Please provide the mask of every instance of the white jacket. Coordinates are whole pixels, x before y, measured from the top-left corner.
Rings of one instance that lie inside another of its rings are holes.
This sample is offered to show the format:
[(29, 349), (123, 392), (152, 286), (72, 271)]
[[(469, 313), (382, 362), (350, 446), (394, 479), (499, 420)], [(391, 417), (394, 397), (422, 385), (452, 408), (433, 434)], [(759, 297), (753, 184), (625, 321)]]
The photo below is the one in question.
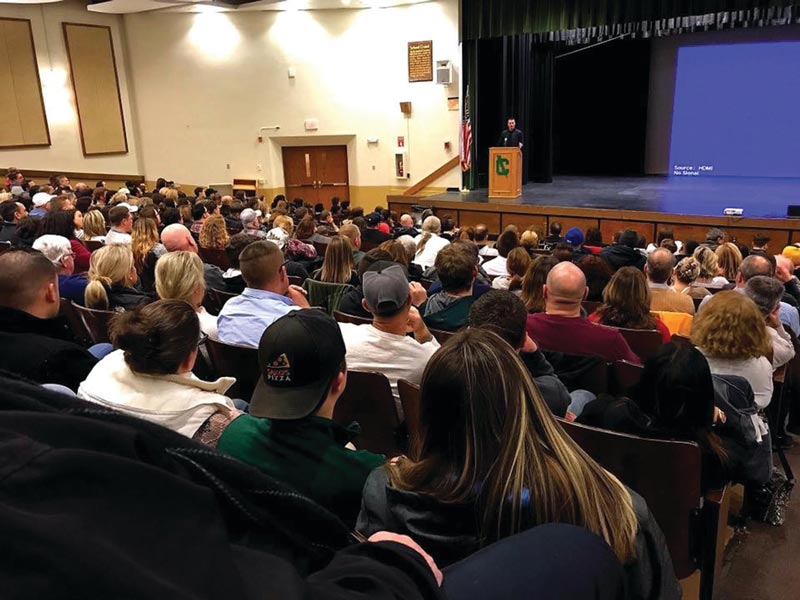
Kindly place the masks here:
[(192, 438), (206, 420), (216, 412), (229, 413), (236, 410), (232, 400), (223, 394), (235, 383), (235, 378), (223, 377), (211, 382), (201, 380), (192, 374), (150, 375), (133, 372), (125, 361), (123, 350), (118, 350), (109, 354), (96, 365), (78, 388), (78, 397), (158, 424)]

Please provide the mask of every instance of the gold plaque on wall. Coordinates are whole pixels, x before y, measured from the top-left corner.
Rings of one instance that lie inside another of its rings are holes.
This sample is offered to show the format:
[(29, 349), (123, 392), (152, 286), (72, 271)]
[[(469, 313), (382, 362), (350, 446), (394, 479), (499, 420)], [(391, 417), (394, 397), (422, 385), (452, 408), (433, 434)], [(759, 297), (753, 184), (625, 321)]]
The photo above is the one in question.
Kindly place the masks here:
[(127, 153), (128, 147), (118, 77), (110, 27), (69, 23), (62, 23), (63, 27), (79, 121), (80, 134), (84, 155), (97, 155)]
[(432, 41), (426, 41), (408, 42), (408, 72), (409, 82), (414, 82), (433, 81), (432, 45)]

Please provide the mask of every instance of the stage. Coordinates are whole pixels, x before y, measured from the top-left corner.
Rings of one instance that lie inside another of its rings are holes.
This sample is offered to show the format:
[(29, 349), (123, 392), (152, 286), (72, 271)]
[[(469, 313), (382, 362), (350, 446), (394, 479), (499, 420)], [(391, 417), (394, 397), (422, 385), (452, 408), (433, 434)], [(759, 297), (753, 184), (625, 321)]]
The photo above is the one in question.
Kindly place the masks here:
[[(387, 200), (393, 211), (408, 212), (413, 204), (433, 207), (438, 215), (451, 214), (463, 226), (486, 223), (494, 235), (511, 223), (523, 228), (532, 225), (544, 233), (552, 220), (561, 221), (564, 226), (599, 227), (606, 241), (618, 230), (628, 227), (638, 230), (651, 242), (658, 227), (673, 227), (677, 239), (703, 239), (706, 229), (713, 226), (727, 229), (741, 243), (750, 244), (755, 231), (766, 231), (773, 239), (773, 248), (800, 240), (796, 232), (800, 219), (786, 219), (787, 205), (800, 204), (800, 179), (729, 177), (599, 177), (557, 176), (552, 183), (529, 183), (523, 186), (522, 196), (515, 199), (489, 199), (486, 188), (464, 193), (452, 192), (423, 196), (389, 196)], [(742, 208), (742, 217), (728, 217), (723, 214), (724, 208)]]

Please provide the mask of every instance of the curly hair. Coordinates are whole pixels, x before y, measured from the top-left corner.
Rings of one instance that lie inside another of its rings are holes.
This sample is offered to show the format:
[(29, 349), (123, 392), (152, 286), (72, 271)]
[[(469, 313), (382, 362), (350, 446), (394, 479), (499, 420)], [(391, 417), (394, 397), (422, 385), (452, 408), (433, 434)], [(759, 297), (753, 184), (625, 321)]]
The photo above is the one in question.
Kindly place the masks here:
[(686, 257), (679, 261), (674, 270), (675, 277), (681, 282), (688, 285), (694, 282), (700, 274), (700, 263), (693, 257)]
[(199, 236), (199, 245), (203, 248), (207, 248), (224, 250), (228, 243), (230, 237), (227, 231), (225, 219), (220, 215), (211, 215), (206, 219), (201, 228)]
[(772, 351), (763, 315), (753, 301), (741, 293), (732, 290), (716, 293), (695, 317), (691, 329), (691, 342), (702, 349), (706, 355), (715, 358), (738, 359), (756, 358), (769, 355)]

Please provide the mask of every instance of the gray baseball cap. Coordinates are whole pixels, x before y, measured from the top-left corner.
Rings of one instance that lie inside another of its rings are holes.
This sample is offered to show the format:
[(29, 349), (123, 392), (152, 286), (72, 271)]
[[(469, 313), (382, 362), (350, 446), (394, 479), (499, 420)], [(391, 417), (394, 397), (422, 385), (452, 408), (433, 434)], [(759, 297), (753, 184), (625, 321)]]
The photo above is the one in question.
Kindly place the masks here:
[(409, 283), (402, 266), (398, 264), (385, 261), (378, 261), (362, 274), (362, 284), (363, 294), (370, 311), (376, 316), (392, 315), (402, 308), (409, 296)]

